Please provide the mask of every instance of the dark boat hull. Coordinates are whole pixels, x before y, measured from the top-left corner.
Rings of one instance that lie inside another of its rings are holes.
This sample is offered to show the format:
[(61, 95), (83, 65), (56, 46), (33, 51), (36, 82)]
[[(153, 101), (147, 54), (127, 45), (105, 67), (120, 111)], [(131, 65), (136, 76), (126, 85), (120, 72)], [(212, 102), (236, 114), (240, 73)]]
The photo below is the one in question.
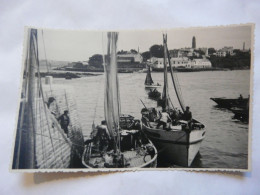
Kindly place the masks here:
[(238, 99), (234, 99), (218, 98), (209, 98), (212, 100), (217, 103), (219, 107), (230, 109), (230, 108), (234, 107), (246, 109), (248, 105), (248, 98), (240, 99), (236, 98)]
[(248, 122), (249, 120), (249, 110), (245, 109), (233, 109), (235, 108), (231, 109), (231, 111), (235, 114), (233, 118), (236, 119), (237, 119), (243, 122)]

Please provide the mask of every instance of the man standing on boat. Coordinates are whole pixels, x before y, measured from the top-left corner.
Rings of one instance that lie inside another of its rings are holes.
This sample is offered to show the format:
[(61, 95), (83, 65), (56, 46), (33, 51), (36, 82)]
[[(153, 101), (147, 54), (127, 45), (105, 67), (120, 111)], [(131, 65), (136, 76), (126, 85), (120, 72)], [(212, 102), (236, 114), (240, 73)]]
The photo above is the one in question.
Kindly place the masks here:
[(187, 106), (186, 109), (183, 114), (183, 120), (184, 120), (188, 122), (188, 126), (191, 131), (191, 127), (192, 123), (191, 125), (192, 119), (192, 113), (190, 112), (190, 108), (191, 107)]
[(67, 134), (68, 137), (68, 128), (70, 121), (70, 119), (68, 115), (68, 110), (66, 110), (65, 109), (64, 114), (61, 115), (58, 119), (58, 120), (60, 123), (62, 129), (64, 130), (65, 134)]
[(157, 130), (161, 125), (163, 125), (163, 129), (166, 130), (167, 124), (169, 120), (171, 123), (171, 119), (168, 113), (164, 110), (163, 111), (161, 114), (161, 116), (157, 126)]

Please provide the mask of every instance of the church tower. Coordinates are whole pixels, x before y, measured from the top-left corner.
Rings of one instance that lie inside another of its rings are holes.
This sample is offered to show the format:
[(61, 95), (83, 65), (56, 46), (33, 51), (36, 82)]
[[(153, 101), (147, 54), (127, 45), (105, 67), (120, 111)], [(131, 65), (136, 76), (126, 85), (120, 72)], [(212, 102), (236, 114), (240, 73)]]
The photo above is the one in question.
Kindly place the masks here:
[(192, 48), (195, 49), (196, 49), (196, 40), (195, 36), (193, 36), (192, 41)]

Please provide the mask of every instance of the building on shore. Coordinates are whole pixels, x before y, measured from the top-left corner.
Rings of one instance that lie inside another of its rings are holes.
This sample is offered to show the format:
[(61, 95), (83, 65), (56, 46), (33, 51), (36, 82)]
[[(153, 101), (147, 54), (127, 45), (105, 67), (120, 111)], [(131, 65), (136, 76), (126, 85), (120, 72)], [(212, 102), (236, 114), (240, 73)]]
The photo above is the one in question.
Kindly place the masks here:
[(211, 62), (207, 59), (205, 58), (201, 58), (203, 59), (197, 59), (189, 60), (188, 64), (187, 62), (187, 67), (190, 68), (195, 68), (193, 69), (200, 68), (211, 68), (212, 66)]
[(118, 63), (141, 63), (143, 62), (143, 58), (141, 54), (137, 52), (138, 53), (132, 52), (130, 51), (129, 53), (128, 51), (126, 52), (118, 53), (117, 55), (117, 59)]
[[(177, 58), (172, 58), (170, 59), (171, 63), (174, 68), (188, 68), (186, 69), (192, 68), (196, 69), (197, 68), (203, 69), (204, 68), (211, 68), (212, 66), (211, 62), (207, 59), (206, 58), (192, 59), (192, 60), (187, 57), (181, 57)], [(151, 67), (157, 69), (163, 69), (164, 65), (163, 66), (164, 60), (165, 59), (161, 58), (152, 57), (151, 60)], [(167, 62), (167, 66), (169, 66), (168, 64)]]
[(225, 47), (227, 46), (224, 47), (216, 52), (216, 56), (221, 57), (226, 57), (228, 55), (233, 56), (234, 55), (233, 48), (234, 47)]

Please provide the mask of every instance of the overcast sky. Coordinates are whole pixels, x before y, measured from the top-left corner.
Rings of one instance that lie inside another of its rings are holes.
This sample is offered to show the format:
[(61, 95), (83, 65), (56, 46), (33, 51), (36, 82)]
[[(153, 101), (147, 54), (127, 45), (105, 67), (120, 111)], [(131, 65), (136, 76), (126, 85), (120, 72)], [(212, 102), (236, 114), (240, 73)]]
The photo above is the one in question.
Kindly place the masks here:
[[(202, 28), (183, 28), (183, 29), (148, 31), (150, 30), (140, 31), (119, 31), (118, 50), (121, 50), (140, 49), (140, 52), (148, 51), (153, 44), (162, 44), (162, 33), (168, 32), (168, 49), (174, 49), (186, 47), (191, 47), (192, 41), (192, 37), (196, 36), (196, 44), (197, 48), (202, 47), (212, 47), (219, 49), (225, 46), (232, 46), (236, 48), (242, 49), (244, 41), (247, 50), (251, 44), (251, 25), (244, 25), (242, 26), (216, 27)], [(94, 54), (106, 54), (106, 44), (107, 40), (106, 32), (96, 31), (80, 31), (58, 30), (38, 30), (38, 36), (40, 59), (45, 59), (42, 35), (43, 34), (46, 51), (47, 59), (50, 60), (75, 61), (81, 61), (88, 60), (88, 58)]]

